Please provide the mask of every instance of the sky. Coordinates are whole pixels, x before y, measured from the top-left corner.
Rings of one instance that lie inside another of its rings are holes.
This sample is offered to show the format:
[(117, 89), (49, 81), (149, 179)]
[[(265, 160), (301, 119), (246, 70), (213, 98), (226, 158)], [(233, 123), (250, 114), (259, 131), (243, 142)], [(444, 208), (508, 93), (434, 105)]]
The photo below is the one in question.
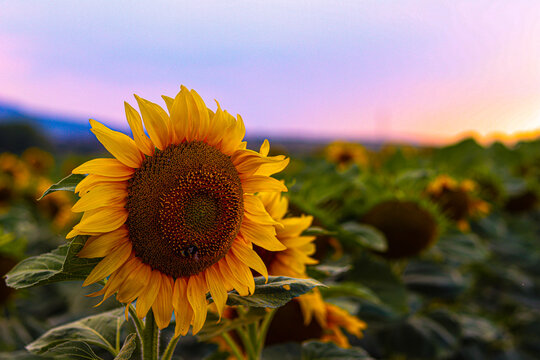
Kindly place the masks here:
[(181, 83), (198, 91), (210, 108), (215, 109), (214, 98), (230, 113), (243, 115), (248, 135), (429, 142), (445, 142), (471, 130), (485, 136), (494, 132), (510, 133), (540, 130), (540, 0), (417, 1), (366, 0), (336, 1), (299, 0), (291, 1), (137, 1), (84, 1), (0, 0), (0, 100), (36, 112), (99, 120), (114, 128), (126, 128), (123, 101), (135, 104), (133, 93), (163, 105), (160, 95), (175, 96)]

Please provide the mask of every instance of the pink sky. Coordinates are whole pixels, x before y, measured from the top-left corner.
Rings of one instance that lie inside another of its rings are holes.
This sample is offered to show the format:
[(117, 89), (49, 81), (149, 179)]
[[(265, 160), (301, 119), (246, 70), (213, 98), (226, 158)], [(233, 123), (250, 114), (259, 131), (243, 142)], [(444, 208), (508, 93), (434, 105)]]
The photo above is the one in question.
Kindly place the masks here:
[(0, 10), (0, 101), (13, 103), (32, 111), (102, 120), (113, 127), (124, 127), (123, 100), (134, 103), (133, 92), (157, 102), (162, 94), (175, 94), (180, 84), (196, 89), (213, 109), (213, 98), (232, 113), (240, 113), (246, 122), (248, 135), (315, 136), (370, 139), (401, 139), (427, 141), (442, 141), (468, 131), (475, 131), (483, 135), (493, 132), (511, 132), (540, 130), (540, 2), (530, 1), (351, 1), (331, 2), (325, 1), (229, 2), (211, 1), (181, 2), (165, 1), (147, 2), (117, 1), (112, 4), (103, 0), (83, 3), (65, 0), (52, 3), (35, 0), (22, 2), (1, 2)]

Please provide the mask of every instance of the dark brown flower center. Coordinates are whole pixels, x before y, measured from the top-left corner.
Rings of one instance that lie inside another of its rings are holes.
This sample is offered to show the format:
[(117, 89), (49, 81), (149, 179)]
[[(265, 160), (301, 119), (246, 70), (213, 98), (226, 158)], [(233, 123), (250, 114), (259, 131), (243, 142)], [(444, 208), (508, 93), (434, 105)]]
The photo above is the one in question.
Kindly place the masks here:
[(386, 237), (388, 248), (382, 255), (386, 257), (395, 259), (415, 256), (430, 246), (436, 239), (438, 226), (434, 217), (426, 210), (416, 203), (411, 201), (389, 200), (376, 205), (366, 214), (361, 218), (362, 222), (373, 226), (382, 232)]
[(127, 204), (128, 218), (126, 223), (136, 256), (151, 267), (175, 278), (194, 275), (214, 264), (226, 255), (239, 230), (243, 216), (243, 192), (237, 171), (229, 157), (204, 142), (194, 141), (171, 146), (162, 151), (158, 151), (151, 157), (147, 157), (129, 182)]

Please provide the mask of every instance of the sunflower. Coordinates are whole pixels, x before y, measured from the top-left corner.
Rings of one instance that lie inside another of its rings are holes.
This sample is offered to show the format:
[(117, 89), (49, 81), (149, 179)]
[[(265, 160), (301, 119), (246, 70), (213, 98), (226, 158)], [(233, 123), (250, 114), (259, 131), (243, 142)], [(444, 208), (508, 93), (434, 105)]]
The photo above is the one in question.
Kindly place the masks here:
[(364, 223), (373, 226), (384, 234), (387, 241), (387, 249), (379, 254), (390, 259), (398, 259), (416, 256), (434, 244), (437, 238), (439, 231), (438, 219), (429, 209), (417, 201), (396, 199), (389, 199), (380, 202), (369, 209), (360, 219)]
[[(257, 152), (246, 149), (244, 124), (241, 117), (235, 118), (218, 106), (216, 112), (210, 111), (197, 93), (182, 86), (175, 98), (164, 97), (168, 113), (158, 105), (135, 95), (142, 117), (130, 104), (125, 104), (127, 119), (133, 133), (133, 139), (90, 119), (92, 133), (115, 158), (92, 159), (73, 170), (73, 174), (89, 174), (75, 188), (81, 198), (73, 207), (74, 212), (84, 212), (80, 223), (66, 236), (91, 235), (78, 256), (88, 258), (104, 258), (87, 277), (83, 287), (108, 278), (104, 288), (92, 295), (104, 295), (104, 299), (116, 293), (116, 298), (127, 306), (136, 300), (136, 314), (141, 319), (152, 309), (159, 329), (167, 328), (174, 310), (176, 317), (175, 335), (185, 335), (192, 324), (194, 334), (201, 329), (208, 313), (206, 295), (209, 291), (221, 316), (229, 291), (234, 289), (243, 296), (253, 293), (255, 286), (251, 268), (267, 278), (267, 270), (262, 260), (253, 249), (253, 244), (269, 251), (285, 250), (285, 246), (276, 238), (275, 224), (255, 193), (287, 191), (286, 186), (269, 176), (284, 169), (289, 160), (282, 156), (266, 157)], [(149, 136), (143, 129), (143, 121)]]
[(54, 160), (53, 156), (49, 153), (43, 150), (36, 147), (32, 147), (24, 151), (21, 157), (23, 161), (27, 164), (34, 173), (43, 175), (48, 174), (54, 165)]
[[(365, 328), (365, 323), (341, 309), (333, 305), (325, 303), (319, 291), (316, 289), (309, 293), (294, 299), (282, 309), (277, 309), (276, 316), (270, 327), (267, 339), (268, 344), (284, 341), (301, 341), (313, 338), (318, 338), (325, 341), (335, 341), (339, 346), (346, 347), (350, 345), (340, 329), (343, 327), (352, 334), (361, 337), (361, 330)], [(303, 236), (302, 234), (312, 223), (314, 217), (304, 215), (297, 217), (285, 217), (288, 209), (288, 199), (277, 193), (258, 193), (266, 209), (272, 218), (278, 222), (276, 228), (278, 240), (287, 247), (284, 251), (269, 252), (256, 247), (255, 249), (260, 255), (268, 269), (269, 275), (307, 278), (306, 266), (319, 263), (311, 257), (315, 252), (314, 236)], [(297, 317), (298, 324), (294, 324)]]
[(310, 257), (314, 254), (316, 249), (314, 244), (315, 236), (302, 236), (302, 234), (312, 223), (313, 217), (308, 215), (304, 215), (297, 217), (285, 217), (288, 209), (288, 199), (277, 192), (262, 192), (256, 195), (261, 201), (266, 211), (276, 223), (276, 228), (277, 238), (284, 246), (284, 250), (271, 252), (267, 251), (263, 248), (255, 246), (255, 250), (260, 256), (268, 268), (269, 275), (284, 276), (299, 278), (306, 278), (306, 265), (318, 264), (318, 261)]
[(447, 175), (440, 175), (428, 185), (426, 191), (428, 195), (435, 203), (439, 205), (445, 216), (456, 223), (459, 229), (464, 231), (469, 229), (468, 219), (475, 216), (487, 214), (489, 211), (489, 204), (474, 195), (474, 192), (477, 186), (474, 181), (467, 179), (460, 182)]
[[(350, 344), (343, 331), (344, 330), (358, 338), (363, 336), (362, 330), (366, 329), (366, 323), (356, 317), (351, 315), (345, 310), (335, 305), (323, 301), (320, 297), (316, 300), (322, 307), (324, 311), (324, 316), (321, 321), (319, 320), (306, 323), (305, 313), (303, 311), (301, 299), (307, 295), (304, 295), (291, 301), (284, 306), (278, 309), (268, 330), (268, 334), (266, 340), (266, 345), (270, 345), (291, 342), (301, 342), (316, 339), (326, 342), (333, 342), (337, 345), (344, 348), (350, 347)], [(315, 300), (317, 295), (307, 294), (312, 296), (310, 300)]]
[(335, 141), (328, 145), (325, 150), (327, 159), (331, 162), (337, 164), (339, 169), (343, 170), (354, 164), (363, 167), (369, 166), (369, 156), (367, 150), (362, 145), (355, 143), (340, 141)]
[(9, 153), (2, 153), (0, 156), (0, 174), (3, 174), (9, 178), (10, 178), (13, 183), (15, 190), (20, 191), (28, 186), (30, 179), (30, 172), (25, 163), (19, 159), (16, 155)]

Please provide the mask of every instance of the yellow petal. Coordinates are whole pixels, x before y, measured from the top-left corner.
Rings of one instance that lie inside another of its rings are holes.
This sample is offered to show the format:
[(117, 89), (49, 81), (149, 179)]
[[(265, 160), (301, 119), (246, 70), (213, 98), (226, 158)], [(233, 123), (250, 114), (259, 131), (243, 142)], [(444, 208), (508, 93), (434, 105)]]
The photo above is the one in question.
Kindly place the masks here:
[(225, 257), (230, 270), (237, 279), (248, 287), (249, 294), (253, 294), (255, 287), (254, 279), (252, 274), (250, 268), (241, 261), (230, 251)]
[(199, 125), (197, 135), (197, 139), (201, 140), (205, 140), (208, 134), (209, 130), (210, 120), (207, 108), (203, 100), (200, 96), (195, 90), (191, 90), (190, 93), (192, 97), (192, 101), (193, 101), (195, 105), (194, 109), (197, 114), (193, 114), (198, 118), (198, 123)]
[(249, 288), (247, 283), (243, 283), (232, 271), (227, 261), (227, 255), (217, 263), (219, 268), (219, 270), (226, 282), (229, 282), (232, 286), (241, 296), (245, 296), (249, 295)]
[(87, 192), (93, 188), (97, 186), (103, 185), (122, 184), (127, 189), (127, 184), (126, 180), (130, 179), (132, 175), (128, 175), (123, 177), (109, 177), (98, 175), (88, 175), (77, 185), (75, 189), (75, 193), (79, 193), (83, 194)]
[(158, 105), (147, 100), (143, 99), (136, 95), (135, 96), (140, 109), (145, 126), (153, 143), (158, 149), (163, 150), (170, 144), (169, 123), (169, 118), (165, 111)]
[(112, 130), (97, 121), (91, 119), (90, 123), (92, 127), (91, 130), (107, 150), (117, 159), (125, 165), (134, 168), (139, 168), (144, 158), (141, 152), (134, 141), (125, 134)]
[(174, 99), (168, 96), (162, 95), (162, 98), (166, 104), (167, 108), (167, 110), (169, 111), (169, 115), (170, 113), (172, 108), (173, 102), (174, 104)]
[(232, 246), (231, 249), (236, 257), (245, 264), (256, 271), (263, 276), (268, 280), (268, 272), (266, 267), (264, 263), (257, 253), (253, 249), (246, 246), (241, 243), (242, 242), (235, 241)]
[(202, 327), (205, 321), (207, 313), (207, 304), (206, 297), (207, 289), (206, 282), (204, 277), (204, 273), (200, 273), (200, 274), (192, 276), (189, 279), (187, 293), (188, 299), (194, 313), (193, 330), (193, 334), (197, 334)]
[(223, 113), (218, 102), (216, 100), (217, 108), (215, 114), (211, 114), (210, 118), (209, 129), (207, 139), (208, 144), (217, 148), (221, 149), (220, 145), (224, 135), (225, 135), (225, 130), (227, 126), (226, 122), (223, 118)]
[(270, 148), (269, 142), (266, 138), (261, 145), (259, 153), (264, 156), (268, 156), (268, 155)]
[(122, 207), (107, 207), (93, 210), (87, 211), (79, 223), (72, 229), (79, 232), (104, 233), (112, 231), (117, 229), (125, 223), (129, 214), (126, 209)]
[(288, 190), (286, 186), (280, 181), (274, 178), (269, 177), (265, 176), (254, 175), (247, 178), (241, 179), (242, 187), (244, 193), (270, 192), (287, 192)]
[(89, 161), (72, 170), (72, 174), (92, 174), (110, 177), (121, 177), (130, 176), (134, 173), (134, 169), (126, 166), (116, 159), (104, 158), (97, 158)]
[(193, 319), (193, 311), (187, 297), (187, 290), (188, 284), (187, 279), (183, 278), (177, 278), (174, 285), (173, 297), (172, 301), (176, 319), (175, 337), (180, 335), (185, 336), (189, 330), (191, 324)]
[(188, 136), (189, 127), (190, 123), (190, 118), (187, 100), (187, 89), (182, 88), (180, 92), (176, 96), (172, 105), (169, 110), (171, 123), (172, 128), (175, 133), (177, 141), (180, 142), (184, 141)]
[(244, 195), (244, 204), (245, 216), (254, 222), (267, 225), (276, 225), (279, 227), (283, 226), (271, 217), (266, 210), (260, 199), (253, 195)]
[(269, 176), (274, 174), (280, 172), (286, 168), (290, 161), (290, 159), (283, 156), (277, 156), (273, 157), (266, 158), (273, 160), (263, 164), (259, 167), (255, 173), (255, 175), (260, 175)]
[(317, 238), (314, 236), (296, 236), (294, 237), (279, 237), (280, 241), (288, 248), (295, 247), (300, 247), (305, 245), (312, 244), (312, 242)]
[(279, 221), (284, 217), (288, 209), (288, 199), (279, 192), (261, 192), (256, 195), (262, 202), (265, 208), (271, 216), (273, 218)]
[(262, 225), (249, 221), (249, 219), (244, 218), (240, 230), (241, 235), (247, 240), (265, 249), (272, 251), (282, 251), (287, 248), (276, 238), (275, 234), (275, 230), (273, 226), (266, 225)]
[(72, 208), (72, 212), (82, 212), (95, 209), (100, 207), (115, 206), (117, 207), (124, 206), (128, 195), (125, 183), (118, 182), (116, 183), (99, 186), (82, 195), (82, 196)]
[[(123, 266), (129, 269), (124, 280), (118, 288), (117, 299), (120, 302), (125, 303), (129, 303), (133, 301), (143, 290), (146, 284), (144, 280), (145, 269), (150, 269), (150, 267), (144, 264), (138, 259), (138, 258), (134, 257)], [(150, 271), (148, 271), (149, 276)]]
[(128, 241), (128, 232), (126, 227), (120, 227), (120, 228), (111, 232), (98, 236), (90, 237), (86, 242), (83, 248), (79, 252), (76, 256), (83, 258), (94, 258), (105, 257), (110, 253), (117, 247)]
[(141, 319), (145, 317), (156, 298), (159, 290), (161, 286), (161, 273), (157, 270), (153, 270), (150, 276), (150, 280), (146, 287), (137, 300), (136, 309), (137, 316)]
[(313, 218), (312, 216), (304, 216), (298, 217), (291, 217), (283, 219), (280, 221), (283, 225), (283, 228), (278, 228), (277, 231), (278, 237), (293, 237), (298, 236), (312, 224)]
[(108, 255), (93, 269), (84, 282), (82, 286), (87, 286), (103, 279), (108, 276), (120, 267), (126, 262), (130, 255), (132, 250), (132, 246), (130, 242), (126, 242), (120, 246)]
[(227, 296), (227, 291), (224, 285), (221, 274), (215, 265), (208, 267), (205, 274), (206, 282), (218, 311), (219, 317), (221, 320), (222, 313), (225, 306), (228, 295)]
[(244, 124), (242, 119), (239, 115), (236, 121), (227, 111), (223, 111), (223, 118), (230, 124), (225, 131), (225, 135), (222, 140), (221, 145), (222, 152), (228, 155), (232, 155), (236, 150), (240, 148), (240, 143), (243, 138), (245, 133), (245, 129)]
[(125, 107), (125, 111), (127, 120), (133, 134), (134, 140), (139, 149), (145, 154), (149, 156), (153, 155), (155, 148), (152, 142), (146, 135), (144, 131), (141, 118), (139, 114), (131, 105), (124, 101)]
[(161, 273), (161, 287), (155, 300), (152, 306), (153, 313), (154, 313), (156, 322), (159, 329), (164, 329), (169, 325), (172, 315), (173, 308), (172, 304), (173, 288), (173, 279), (167, 275)]

